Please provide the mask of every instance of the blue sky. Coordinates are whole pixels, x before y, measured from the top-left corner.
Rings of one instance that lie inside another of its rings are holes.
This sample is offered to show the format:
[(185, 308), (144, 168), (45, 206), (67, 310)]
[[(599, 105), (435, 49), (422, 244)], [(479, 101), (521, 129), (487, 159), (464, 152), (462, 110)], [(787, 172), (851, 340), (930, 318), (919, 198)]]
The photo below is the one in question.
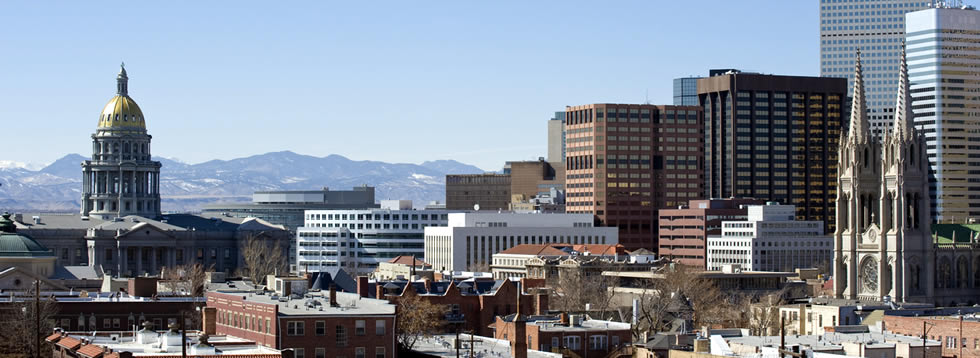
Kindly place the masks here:
[(546, 155), (546, 120), (565, 106), (599, 102), (642, 103), (647, 95), (654, 104), (671, 104), (672, 78), (706, 74), (709, 68), (736, 68), (773, 74), (818, 75), (818, 2), (813, 0), (707, 1), (534, 1), (196, 2), (0, 2), (0, 117), (5, 127), (3, 160), (44, 163), (70, 153), (90, 154), (90, 138), (102, 108), (114, 92), (119, 63), (125, 60), (130, 78), (130, 95), (141, 105), (153, 138), (153, 154), (193, 163), (285, 150), (317, 156), (340, 154), (353, 159), (419, 163), (426, 160), (453, 159), (496, 171), (507, 160), (533, 159)]

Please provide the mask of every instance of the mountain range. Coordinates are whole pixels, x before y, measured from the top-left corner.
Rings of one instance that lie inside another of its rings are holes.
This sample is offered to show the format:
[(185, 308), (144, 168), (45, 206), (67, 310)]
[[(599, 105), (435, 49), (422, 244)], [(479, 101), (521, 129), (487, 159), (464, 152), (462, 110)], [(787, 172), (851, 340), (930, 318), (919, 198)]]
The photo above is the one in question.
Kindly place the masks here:
[[(445, 174), (469, 174), (484, 173), (481, 168), (451, 160), (426, 161), (421, 164), (391, 163), (376, 161), (355, 161), (339, 155), (320, 157), (299, 154), (288, 151), (280, 151), (229, 160), (213, 160), (197, 164), (190, 164), (159, 157), (153, 159), (162, 162), (161, 177), (161, 189), (163, 211), (196, 211), (206, 204), (220, 202), (237, 202), (250, 201), (253, 191), (272, 190), (314, 190), (326, 187), (337, 190), (348, 190), (353, 186), (367, 185), (376, 187), (376, 199), (411, 199), (418, 207), (432, 201), (444, 202)], [(76, 154), (69, 154), (38, 170), (32, 170), (20, 165), (0, 166), (0, 209), (14, 211), (78, 211), (81, 192), (81, 162), (89, 158)]]

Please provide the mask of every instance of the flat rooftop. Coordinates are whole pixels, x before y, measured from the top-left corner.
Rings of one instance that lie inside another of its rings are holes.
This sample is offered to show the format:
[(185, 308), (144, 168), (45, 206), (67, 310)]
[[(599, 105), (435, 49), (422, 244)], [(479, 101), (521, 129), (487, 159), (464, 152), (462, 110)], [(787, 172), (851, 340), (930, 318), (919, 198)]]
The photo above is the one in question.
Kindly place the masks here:
[[(88, 332), (67, 332), (68, 336), (75, 339), (88, 339), (92, 344), (111, 349), (115, 352), (131, 352), (134, 357), (139, 356), (181, 356), (181, 345), (172, 346), (162, 350), (159, 340), (164, 338), (168, 331), (153, 331), (157, 336), (157, 343), (138, 343), (133, 331), (118, 331), (116, 332), (98, 332), (96, 336)], [(214, 335), (207, 338), (208, 343), (215, 347), (215, 352), (204, 354), (209, 356), (213, 355), (256, 356), (280, 356), (281, 352), (275, 349), (256, 344), (255, 342), (232, 336)], [(199, 344), (199, 331), (187, 331), (187, 341), (194, 345)], [(189, 356), (197, 355), (189, 348), (187, 352)]]
[[(470, 343), (472, 339), (475, 356), (480, 357), (511, 357), (510, 346), (509, 341), (467, 334), (460, 334), (460, 340), (463, 341), (463, 348), (460, 349), (459, 356), (464, 357), (469, 357), (471, 352)], [(416, 344), (413, 350), (417, 352), (433, 356), (442, 357), (457, 357), (457, 352), (453, 344), (456, 338), (455, 334), (444, 334), (440, 335), (435, 335), (430, 338), (421, 338)], [(562, 358), (562, 354), (529, 349), (527, 357), (532, 358)]]
[[(844, 342), (861, 343), (871, 348), (880, 348), (891, 347), (898, 343), (908, 344), (912, 347), (922, 347), (923, 340), (919, 337), (901, 335), (889, 333), (876, 333), (872, 332), (854, 333), (846, 333), (832, 332), (821, 335), (786, 335), (785, 340), (787, 345), (802, 345), (809, 346), (817, 351), (842, 349)], [(743, 336), (725, 338), (731, 344), (738, 344), (759, 347), (778, 347), (780, 343), (780, 336)], [(933, 340), (926, 340), (926, 346), (938, 346), (941, 342)]]
[(334, 307), (329, 304), (329, 291), (309, 291), (301, 297), (276, 296), (274, 292), (268, 292), (245, 290), (216, 290), (208, 293), (209, 297), (213, 294), (227, 295), (234, 299), (244, 299), (249, 302), (273, 305), (278, 305), (280, 315), (363, 315), (394, 314), (396, 305), (390, 303), (386, 300), (364, 298), (357, 294), (337, 291), (336, 295), (339, 306)]

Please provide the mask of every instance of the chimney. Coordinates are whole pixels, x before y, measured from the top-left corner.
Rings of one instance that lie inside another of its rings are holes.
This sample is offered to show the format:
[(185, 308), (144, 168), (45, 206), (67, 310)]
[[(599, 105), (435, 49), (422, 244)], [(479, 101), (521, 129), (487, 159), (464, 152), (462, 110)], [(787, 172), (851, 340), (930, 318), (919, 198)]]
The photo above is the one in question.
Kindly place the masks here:
[[(365, 298), (369, 297), (369, 291), (370, 287), (369, 278), (366, 276), (357, 276), (357, 291), (358, 295)], [(377, 297), (380, 298), (382, 297)]]
[(212, 336), (216, 334), (216, 307), (205, 307), (202, 311), (203, 318), (202, 327), (205, 334)]
[(526, 323), (521, 314), (521, 307), (520, 303), (521, 299), (521, 291), (519, 288), (516, 292), (516, 309), (514, 323), (514, 332), (511, 343), (512, 347), (511, 352), (513, 358), (527, 358), (528, 354), (528, 349), (526, 329)]
[(549, 300), (549, 296), (543, 293), (539, 293), (535, 295), (537, 301), (535, 306), (534, 315), (541, 315), (548, 311)]
[(694, 340), (694, 353), (710, 353), (710, 340), (703, 338), (698, 338)]
[(431, 281), (427, 278), (424, 278), (423, 281), (424, 286), (426, 291), (426, 293), (432, 293), (432, 289), (433, 290)]
[(566, 326), (570, 325), (569, 324), (569, 317), (567, 313), (563, 312), (561, 312), (560, 315), (560, 321), (561, 325)]
[(337, 301), (337, 297), (336, 286), (334, 283), (330, 284), (329, 293), (330, 306), (334, 307), (338, 307), (339, 305)]
[(416, 275), (416, 256), (414, 255), (412, 255), (411, 260), (411, 272), (409, 280), (413, 280)]
[(377, 281), (379, 282), (376, 282), (376, 298), (379, 299), (386, 299), (386, 294), (385, 296), (384, 288), (381, 281)]

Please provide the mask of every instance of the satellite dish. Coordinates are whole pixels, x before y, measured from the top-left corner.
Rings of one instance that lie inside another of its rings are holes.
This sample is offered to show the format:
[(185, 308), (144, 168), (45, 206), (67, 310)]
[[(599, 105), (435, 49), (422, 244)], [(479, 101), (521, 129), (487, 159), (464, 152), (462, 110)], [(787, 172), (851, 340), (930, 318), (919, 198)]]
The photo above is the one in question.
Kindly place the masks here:
[(475, 204), (474, 207), (474, 211), (478, 211), (480, 210), (480, 206), (479, 204)]

